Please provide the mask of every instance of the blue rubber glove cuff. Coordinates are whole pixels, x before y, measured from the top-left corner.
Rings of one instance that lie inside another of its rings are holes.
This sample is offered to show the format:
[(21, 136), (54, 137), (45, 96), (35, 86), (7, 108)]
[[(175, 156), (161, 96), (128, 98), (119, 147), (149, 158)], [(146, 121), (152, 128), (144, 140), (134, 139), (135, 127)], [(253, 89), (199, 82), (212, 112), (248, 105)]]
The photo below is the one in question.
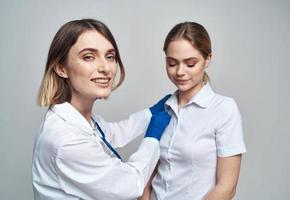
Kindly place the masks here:
[(163, 112), (159, 112), (152, 116), (148, 127), (146, 132), (145, 137), (151, 137), (156, 138), (159, 142), (163, 133), (170, 121), (171, 117), (166, 111), (161, 111)]
[(165, 102), (170, 98), (171, 94), (169, 94), (167, 95), (160, 100), (154, 105), (149, 108), (152, 114), (153, 115), (157, 113), (165, 110), (164, 107)]

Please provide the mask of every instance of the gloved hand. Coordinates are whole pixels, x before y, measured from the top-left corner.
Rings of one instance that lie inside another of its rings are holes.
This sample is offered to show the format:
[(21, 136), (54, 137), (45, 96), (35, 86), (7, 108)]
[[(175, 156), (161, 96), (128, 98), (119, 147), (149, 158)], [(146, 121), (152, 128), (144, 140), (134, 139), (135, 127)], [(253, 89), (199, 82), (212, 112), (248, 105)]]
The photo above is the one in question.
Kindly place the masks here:
[(165, 129), (169, 123), (171, 118), (171, 117), (166, 111), (162, 111), (157, 113), (152, 116), (148, 127), (146, 132), (145, 137), (151, 137), (155, 138), (159, 141)]
[(152, 114), (153, 115), (157, 113), (157, 112), (164, 111), (164, 104), (168, 99), (171, 95), (172, 94), (169, 94), (167, 95), (157, 102), (156, 104), (149, 108)]

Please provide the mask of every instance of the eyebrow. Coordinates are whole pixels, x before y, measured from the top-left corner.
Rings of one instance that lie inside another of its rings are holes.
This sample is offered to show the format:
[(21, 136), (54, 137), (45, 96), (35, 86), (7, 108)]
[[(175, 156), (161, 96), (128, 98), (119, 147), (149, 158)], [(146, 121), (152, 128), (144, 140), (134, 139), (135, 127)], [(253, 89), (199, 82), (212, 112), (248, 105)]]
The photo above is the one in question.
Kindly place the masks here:
[[(78, 54), (82, 54), (80, 53), (87, 51), (94, 52), (94, 53), (98, 52), (98, 49), (90, 48), (85, 48), (81, 50)], [(115, 53), (115, 49), (112, 48), (112, 49), (107, 50), (107, 53)]]
[(106, 52), (109, 53), (115, 53), (116, 55), (116, 53), (115, 49), (111, 48), (113, 49), (110, 49)]
[[(196, 60), (197, 62), (198, 58), (194, 57), (190, 57), (183, 60), (185, 61)], [(172, 57), (166, 57), (166, 59), (169, 59), (177, 61), (178, 60)]]
[(184, 59), (184, 61), (188, 61), (192, 60), (197, 61), (199, 59), (195, 57), (189, 57), (191, 58)]

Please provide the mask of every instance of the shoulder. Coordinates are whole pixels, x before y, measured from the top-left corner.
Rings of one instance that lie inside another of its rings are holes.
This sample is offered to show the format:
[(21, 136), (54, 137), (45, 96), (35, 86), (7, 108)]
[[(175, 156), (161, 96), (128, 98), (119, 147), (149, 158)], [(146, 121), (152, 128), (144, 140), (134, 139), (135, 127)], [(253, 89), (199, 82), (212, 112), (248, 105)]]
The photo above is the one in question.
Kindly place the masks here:
[(213, 106), (220, 112), (224, 114), (228, 114), (232, 113), (239, 112), (239, 109), (237, 104), (234, 98), (226, 96), (220, 94), (216, 94), (215, 97), (214, 105)]
[(48, 111), (43, 122), (37, 141), (41, 146), (41, 148), (47, 150), (48, 152), (52, 152), (56, 153), (60, 147), (61, 147), (67, 144), (75, 142), (76, 140), (80, 140), (79, 131), (78, 129), (72, 126), (63, 120), (57, 115), (54, 113), (50, 111)]
[(214, 103), (212, 104), (216, 119), (219, 124), (226, 124), (230, 122), (231, 121), (236, 120), (241, 121), (241, 114), (237, 104), (234, 98), (227, 96), (222, 95), (220, 94), (216, 94), (214, 99)]

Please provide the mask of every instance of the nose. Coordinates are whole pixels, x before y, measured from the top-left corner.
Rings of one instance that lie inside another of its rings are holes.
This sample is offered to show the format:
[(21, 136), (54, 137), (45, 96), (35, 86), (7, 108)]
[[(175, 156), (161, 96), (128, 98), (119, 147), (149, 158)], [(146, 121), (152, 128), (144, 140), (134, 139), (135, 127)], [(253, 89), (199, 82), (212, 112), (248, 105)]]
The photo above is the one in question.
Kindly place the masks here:
[(184, 66), (181, 64), (180, 64), (177, 66), (176, 73), (179, 77), (180, 76), (184, 75)]
[(98, 63), (97, 64), (97, 68), (99, 73), (103, 73), (105, 74), (109, 73), (110, 69), (110, 67), (107, 61), (105, 60), (107, 59), (100, 59)]

